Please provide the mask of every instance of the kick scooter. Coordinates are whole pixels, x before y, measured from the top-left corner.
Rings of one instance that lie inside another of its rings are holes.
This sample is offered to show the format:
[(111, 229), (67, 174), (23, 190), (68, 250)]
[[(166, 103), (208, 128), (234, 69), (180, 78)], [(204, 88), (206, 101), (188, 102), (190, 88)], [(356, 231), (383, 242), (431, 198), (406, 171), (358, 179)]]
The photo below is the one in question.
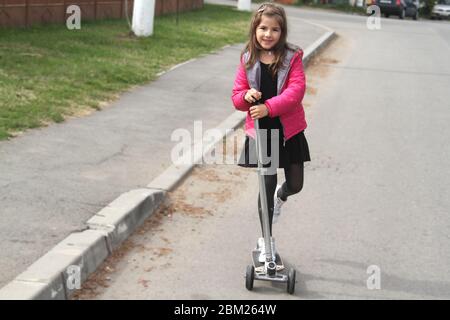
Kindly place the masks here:
[(293, 294), (295, 290), (295, 282), (296, 272), (294, 268), (290, 268), (287, 275), (282, 273), (284, 266), (280, 255), (277, 253), (275, 257), (275, 261), (273, 260), (270, 236), (270, 230), (268, 209), (264, 178), (264, 170), (262, 162), (262, 144), (259, 126), (259, 121), (257, 118), (254, 122), (256, 133), (256, 146), (258, 169), (258, 177), (259, 189), (261, 200), (262, 213), (263, 231), (266, 258), (264, 263), (260, 263), (258, 258), (261, 252), (259, 247), (252, 251), (252, 265), (248, 265), (246, 271), (246, 287), (249, 291), (253, 289), (254, 280), (258, 280), (276, 282), (287, 283), (287, 291), (289, 294)]

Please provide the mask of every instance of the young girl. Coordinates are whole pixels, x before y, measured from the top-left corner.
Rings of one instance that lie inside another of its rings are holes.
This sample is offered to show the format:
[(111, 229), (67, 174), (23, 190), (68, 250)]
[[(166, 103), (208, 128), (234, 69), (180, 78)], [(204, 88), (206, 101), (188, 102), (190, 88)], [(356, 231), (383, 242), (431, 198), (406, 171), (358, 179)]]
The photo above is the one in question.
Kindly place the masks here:
[[(278, 159), (278, 167), (284, 169), (286, 180), (281, 187), (277, 183), (277, 172), (273, 168), (272, 161), (263, 167), (272, 167), (272, 172), (264, 175), (268, 203), (270, 227), (270, 235), (272, 235), (272, 224), (280, 214), (280, 209), (289, 196), (300, 192), (303, 186), (304, 162), (310, 160), (308, 144), (303, 132), (307, 126), (302, 101), (305, 92), (306, 84), (302, 61), (303, 51), (299, 48), (287, 43), (287, 21), (285, 12), (283, 8), (272, 3), (263, 3), (253, 15), (250, 30), (250, 38), (241, 56), (241, 62), (235, 79), (232, 96), (232, 100), (236, 109), (247, 112), (245, 126), (246, 138), (244, 147), (238, 165), (245, 167), (257, 167), (256, 156), (256, 135), (254, 127), (254, 120), (259, 119), (260, 129), (267, 129), (267, 139), (262, 138), (263, 150), (272, 159)], [(258, 238), (258, 247), (261, 251), (260, 262), (265, 262), (264, 238)], [(262, 228), (262, 213), (260, 195), (258, 195), (258, 209)], [(275, 257), (275, 247), (274, 240), (271, 236), (272, 253)], [(275, 155), (269, 152), (273, 144)]]

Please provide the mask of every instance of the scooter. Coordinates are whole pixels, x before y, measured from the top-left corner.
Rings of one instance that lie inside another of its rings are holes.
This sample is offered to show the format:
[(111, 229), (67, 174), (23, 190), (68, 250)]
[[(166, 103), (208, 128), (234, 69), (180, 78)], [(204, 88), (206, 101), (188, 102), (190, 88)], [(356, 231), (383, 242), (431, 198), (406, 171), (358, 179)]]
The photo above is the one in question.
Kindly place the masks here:
[(266, 258), (264, 263), (260, 263), (258, 259), (261, 251), (258, 247), (252, 251), (252, 265), (248, 265), (246, 271), (246, 288), (251, 291), (253, 288), (254, 280), (268, 281), (275, 282), (287, 283), (287, 292), (292, 295), (295, 291), (296, 271), (294, 268), (290, 268), (287, 275), (283, 273), (284, 267), (282, 259), (277, 252), (275, 256), (275, 261), (272, 252), (272, 248), (270, 238), (270, 230), (268, 209), (264, 178), (264, 174), (262, 150), (263, 150), (259, 125), (259, 119), (255, 119), (254, 123), (256, 132), (256, 147), (258, 167), (258, 177), (259, 189), (261, 200), (263, 227), (263, 232)]

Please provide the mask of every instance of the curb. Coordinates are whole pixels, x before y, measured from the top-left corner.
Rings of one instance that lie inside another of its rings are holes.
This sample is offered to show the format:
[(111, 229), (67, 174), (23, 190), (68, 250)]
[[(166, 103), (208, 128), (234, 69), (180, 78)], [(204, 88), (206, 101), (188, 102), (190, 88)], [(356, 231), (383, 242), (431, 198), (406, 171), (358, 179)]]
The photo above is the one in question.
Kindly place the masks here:
[[(103, 262), (116, 249), (149, 217), (153, 214), (164, 199), (167, 193), (175, 188), (205, 156), (213, 149), (215, 144), (220, 141), (244, 122), (246, 116), (243, 112), (235, 111), (217, 127), (213, 138), (206, 141), (197, 141), (194, 145), (194, 157), (173, 165), (164, 171), (144, 188), (132, 190), (121, 195), (87, 221), (87, 229), (81, 232), (72, 233), (39, 259), (13, 280), (0, 289), (0, 300), (68, 300), (81, 285)], [(335, 32), (326, 27), (322, 26), (327, 32), (304, 51), (303, 61), (305, 68), (313, 56), (319, 52), (336, 36)]]

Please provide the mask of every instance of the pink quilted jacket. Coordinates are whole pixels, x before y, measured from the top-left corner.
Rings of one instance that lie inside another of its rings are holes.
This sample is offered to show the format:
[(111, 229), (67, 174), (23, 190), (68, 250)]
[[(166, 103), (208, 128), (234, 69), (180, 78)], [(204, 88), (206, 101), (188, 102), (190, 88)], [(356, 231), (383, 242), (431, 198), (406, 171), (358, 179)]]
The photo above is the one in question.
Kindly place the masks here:
[[(285, 141), (303, 130), (307, 127), (302, 101), (305, 93), (306, 85), (306, 81), (302, 62), (303, 52), (300, 48), (296, 50), (288, 50), (286, 56), (284, 66), (278, 72), (278, 82), (277, 95), (265, 101), (269, 113), (268, 116), (273, 117), (279, 116), (281, 122), (283, 126), (284, 136)], [(259, 91), (261, 68), (258, 60), (254, 66), (247, 70), (245, 68), (245, 63), (250, 58), (247, 51), (243, 56), (239, 67), (236, 76), (232, 93), (232, 100), (234, 105), (237, 110), (246, 111), (247, 115), (245, 123), (245, 131), (247, 135), (255, 138), (254, 122), (251, 118), (249, 110), (251, 104), (245, 101), (244, 97), (247, 91), (252, 87)]]

